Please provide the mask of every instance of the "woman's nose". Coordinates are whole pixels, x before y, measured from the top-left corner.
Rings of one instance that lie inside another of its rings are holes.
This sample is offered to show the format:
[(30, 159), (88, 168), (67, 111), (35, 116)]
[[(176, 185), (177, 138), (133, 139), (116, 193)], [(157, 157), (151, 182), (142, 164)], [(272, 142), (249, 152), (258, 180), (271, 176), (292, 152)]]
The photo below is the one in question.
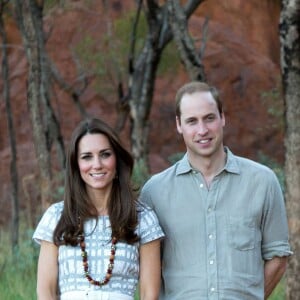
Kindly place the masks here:
[(102, 166), (102, 162), (100, 157), (95, 157), (93, 161), (93, 164), (94, 168), (101, 168)]

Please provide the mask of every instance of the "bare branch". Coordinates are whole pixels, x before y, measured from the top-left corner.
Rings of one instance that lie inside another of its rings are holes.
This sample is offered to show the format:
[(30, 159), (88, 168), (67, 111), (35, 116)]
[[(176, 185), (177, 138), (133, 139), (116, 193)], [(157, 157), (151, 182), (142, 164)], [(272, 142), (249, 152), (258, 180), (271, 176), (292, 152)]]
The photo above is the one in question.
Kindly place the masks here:
[(187, 26), (187, 19), (185, 14), (178, 0), (170, 0), (168, 3), (168, 7), (170, 20), (170, 24), (172, 31), (174, 40), (178, 48), (180, 55), (182, 61), (189, 73), (191, 80), (205, 80), (204, 68), (201, 61), (201, 57), (198, 56), (195, 48), (193, 39), (190, 37)]
[(207, 0), (189, 0), (183, 7), (183, 9), (187, 18), (188, 20), (189, 18), (192, 14), (193, 14), (200, 4), (206, 1)]
[(48, 59), (49, 66), (51, 71), (51, 76), (60, 87), (62, 89), (69, 94), (72, 98), (74, 103), (78, 110), (81, 115), (82, 116), (86, 117), (87, 113), (80, 101), (80, 97), (86, 89), (88, 86), (90, 82), (88, 78), (87, 78), (83, 72), (77, 79), (82, 83), (82, 87), (79, 89), (77, 89), (72, 85), (66, 82), (54, 64)]

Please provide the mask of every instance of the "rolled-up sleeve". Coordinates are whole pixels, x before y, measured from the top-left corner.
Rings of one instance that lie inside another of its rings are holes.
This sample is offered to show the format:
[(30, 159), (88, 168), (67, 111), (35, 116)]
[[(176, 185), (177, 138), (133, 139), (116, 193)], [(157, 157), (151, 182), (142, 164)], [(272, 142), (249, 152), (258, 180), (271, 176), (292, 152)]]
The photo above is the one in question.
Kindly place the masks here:
[(262, 255), (264, 260), (269, 260), (276, 256), (282, 257), (291, 255), (293, 253), (290, 248), (289, 241), (288, 227), (285, 204), (280, 186), (275, 174), (273, 172), (273, 176), (269, 176), (268, 188), (268, 192), (266, 195), (266, 199), (265, 203), (264, 212), (262, 231)]

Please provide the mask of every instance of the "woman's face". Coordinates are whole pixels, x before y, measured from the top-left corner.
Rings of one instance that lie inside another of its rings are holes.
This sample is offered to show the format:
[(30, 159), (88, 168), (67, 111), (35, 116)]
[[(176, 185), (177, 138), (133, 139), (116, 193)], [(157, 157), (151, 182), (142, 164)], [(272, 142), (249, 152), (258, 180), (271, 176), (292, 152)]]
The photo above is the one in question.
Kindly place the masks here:
[(83, 180), (86, 184), (87, 191), (96, 190), (107, 191), (111, 189), (112, 183), (116, 175), (116, 156), (113, 150), (107, 137), (103, 134), (87, 134), (81, 138), (78, 144), (78, 164), (81, 176)]

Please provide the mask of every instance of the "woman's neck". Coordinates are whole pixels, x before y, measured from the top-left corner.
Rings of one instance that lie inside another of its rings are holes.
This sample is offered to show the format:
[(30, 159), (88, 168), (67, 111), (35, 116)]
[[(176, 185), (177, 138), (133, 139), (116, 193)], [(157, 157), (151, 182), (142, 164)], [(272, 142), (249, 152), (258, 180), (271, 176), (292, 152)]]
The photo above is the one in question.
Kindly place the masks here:
[(107, 191), (93, 189), (88, 191), (88, 195), (90, 198), (98, 213), (98, 215), (108, 215), (108, 205), (110, 198), (111, 194), (111, 190), (105, 190)]

